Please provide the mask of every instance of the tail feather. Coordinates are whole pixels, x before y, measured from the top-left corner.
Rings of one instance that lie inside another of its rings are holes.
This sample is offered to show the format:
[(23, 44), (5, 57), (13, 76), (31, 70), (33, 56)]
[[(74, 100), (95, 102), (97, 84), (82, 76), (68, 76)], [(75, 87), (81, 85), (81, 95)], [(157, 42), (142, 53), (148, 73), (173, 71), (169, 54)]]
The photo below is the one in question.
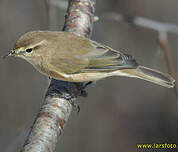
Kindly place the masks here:
[(141, 79), (152, 82), (159, 85), (169, 88), (173, 88), (175, 84), (174, 85), (175, 80), (168, 74), (165, 74), (155, 70), (141, 66), (139, 66), (135, 69), (125, 69), (121, 71), (124, 72), (125, 76), (131, 77), (135, 77)]

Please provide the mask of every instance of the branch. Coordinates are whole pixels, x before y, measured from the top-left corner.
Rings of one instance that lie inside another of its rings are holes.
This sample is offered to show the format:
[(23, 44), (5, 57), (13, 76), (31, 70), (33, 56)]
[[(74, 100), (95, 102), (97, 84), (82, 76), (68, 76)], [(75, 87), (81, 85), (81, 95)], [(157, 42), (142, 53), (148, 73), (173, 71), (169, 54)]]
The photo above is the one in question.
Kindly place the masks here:
[(164, 56), (168, 67), (168, 71), (170, 75), (171, 74), (175, 80), (175, 93), (178, 99), (178, 75), (176, 72), (175, 67), (173, 61), (172, 49), (170, 48), (168, 39), (167, 34), (166, 32), (159, 32), (158, 41), (159, 39), (159, 44), (162, 49), (164, 53)]
[[(52, 152), (55, 150), (56, 144), (63, 130), (72, 111), (72, 107), (71, 103), (75, 104), (75, 101), (78, 96), (85, 95), (84, 88), (84, 84), (80, 83), (73, 83), (56, 80), (52, 79), (44, 100), (44, 102), (36, 119), (34, 123), (27, 139), (23, 147), (22, 152)], [(94, 9), (94, 0), (69, 0), (68, 8), (64, 26), (63, 31), (70, 31), (75, 32), (81, 36), (88, 37), (92, 30), (93, 17)]]
[(147, 28), (154, 30), (158, 32), (158, 36), (159, 44), (163, 51), (166, 62), (168, 67), (168, 71), (170, 75), (172, 75), (175, 80), (175, 93), (178, 99), (178, 76), (173, 60), (172, 49), (170, 48), (168, 38), (167, 33), (170, 32), (178, 34), (178, 26), (166, 23), (160, 22), (145, 18), (141, 17), (124, 15), (112, 12), (106, 13), (102, 13), (104, 14), (104, 18), (114, 20), (119, 22), (124, 21), (134, 25), (142, 27)]
[(178, 25), (168, 24), (170, 23), (161, 22), (146, 18), (142, 17), (136, 16), (125, 15), (113, 12), (103, 12), (101, 16), (103, 17), (103, 19), (113, 20), (119, 22), (125, 22), (138, 26), (151, 29), (156, 31), (159, 32), (159, 31), (166, 32), (170, 32), (178, 34)]

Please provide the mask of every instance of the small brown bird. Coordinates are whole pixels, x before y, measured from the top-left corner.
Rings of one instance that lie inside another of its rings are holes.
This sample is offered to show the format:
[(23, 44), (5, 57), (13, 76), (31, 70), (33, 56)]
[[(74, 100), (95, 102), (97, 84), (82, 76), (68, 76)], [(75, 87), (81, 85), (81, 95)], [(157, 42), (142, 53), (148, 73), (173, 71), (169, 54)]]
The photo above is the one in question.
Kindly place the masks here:
[(33, 32), (29, 32), (20, 37), (20, 39), (16, 42), (12, 51), (4, 57), (11, 56), (19, 57), (24, 59), (33, 65), (37, 70), (46, 75), (55, 79), (73, 82), (81, 82), (94, 81), (111, 76), (124, 76), (137, 78), (146, 80), (160, 85), (166, 87), (170, 88), (174, 87), (175, 80), (169, 75), (138, 65), (135, 59), (131, 56), (115, 50), (109, 47), (83, 37), (77, 35), (77, 34), (69, 32), (45, 31), (35, 31)]

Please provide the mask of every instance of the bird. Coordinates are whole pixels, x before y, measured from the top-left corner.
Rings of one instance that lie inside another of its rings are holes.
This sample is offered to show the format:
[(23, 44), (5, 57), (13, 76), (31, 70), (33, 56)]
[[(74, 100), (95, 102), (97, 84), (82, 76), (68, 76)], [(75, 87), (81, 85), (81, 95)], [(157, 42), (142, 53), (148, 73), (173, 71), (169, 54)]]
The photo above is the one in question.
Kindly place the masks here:
[(137, 63), (137, 61), (130, 55), (124, 53), (120, 51), (117, 51), (105, 45), (99, 43), (90, 39), (80, 36), (74, 32), (56, 31), (32, 31), (26, 33), (19, 38), (14, 45), (13, 49), (7, 54), (3, 57), (5, 58), (10, 56), (17, 57), (24, 59), (31, 64), (40, 72), (45, 75), (54, 79), (59, 80), (71, 82), (85, 82), (96, 81), (107, 77), (116, 76), (122, 76), (142, 79), (159, 85), (165, 87), (170, 88), (174, 87), (175, 80), (168, 74), (163, 73), (153, 69), (145, 67)]

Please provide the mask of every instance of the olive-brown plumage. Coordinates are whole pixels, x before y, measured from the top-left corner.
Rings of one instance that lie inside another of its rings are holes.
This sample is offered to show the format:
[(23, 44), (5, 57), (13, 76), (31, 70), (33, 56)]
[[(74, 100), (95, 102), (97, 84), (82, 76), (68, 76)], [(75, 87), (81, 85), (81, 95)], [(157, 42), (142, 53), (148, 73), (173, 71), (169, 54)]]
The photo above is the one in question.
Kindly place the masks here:
[(55, 79), (76, 82), (95, 81), (106, 77), (113, 76), (123, 76), (134, 77), (146, 80), (169, 88), (174, 86), (174, 79), (170, 76), (154, 70), (140, 66), (136, 62), (131, 56), (118, 51), (116, 51), (111, 48), (80, 36), (70, 32), (43, 31), (36, 31), (27, 33), (21, 37), (15, 44), (13, 50), (6, 56), (15, 56), (20, 57), (26, 60), (32, 64), (38, 71)]

